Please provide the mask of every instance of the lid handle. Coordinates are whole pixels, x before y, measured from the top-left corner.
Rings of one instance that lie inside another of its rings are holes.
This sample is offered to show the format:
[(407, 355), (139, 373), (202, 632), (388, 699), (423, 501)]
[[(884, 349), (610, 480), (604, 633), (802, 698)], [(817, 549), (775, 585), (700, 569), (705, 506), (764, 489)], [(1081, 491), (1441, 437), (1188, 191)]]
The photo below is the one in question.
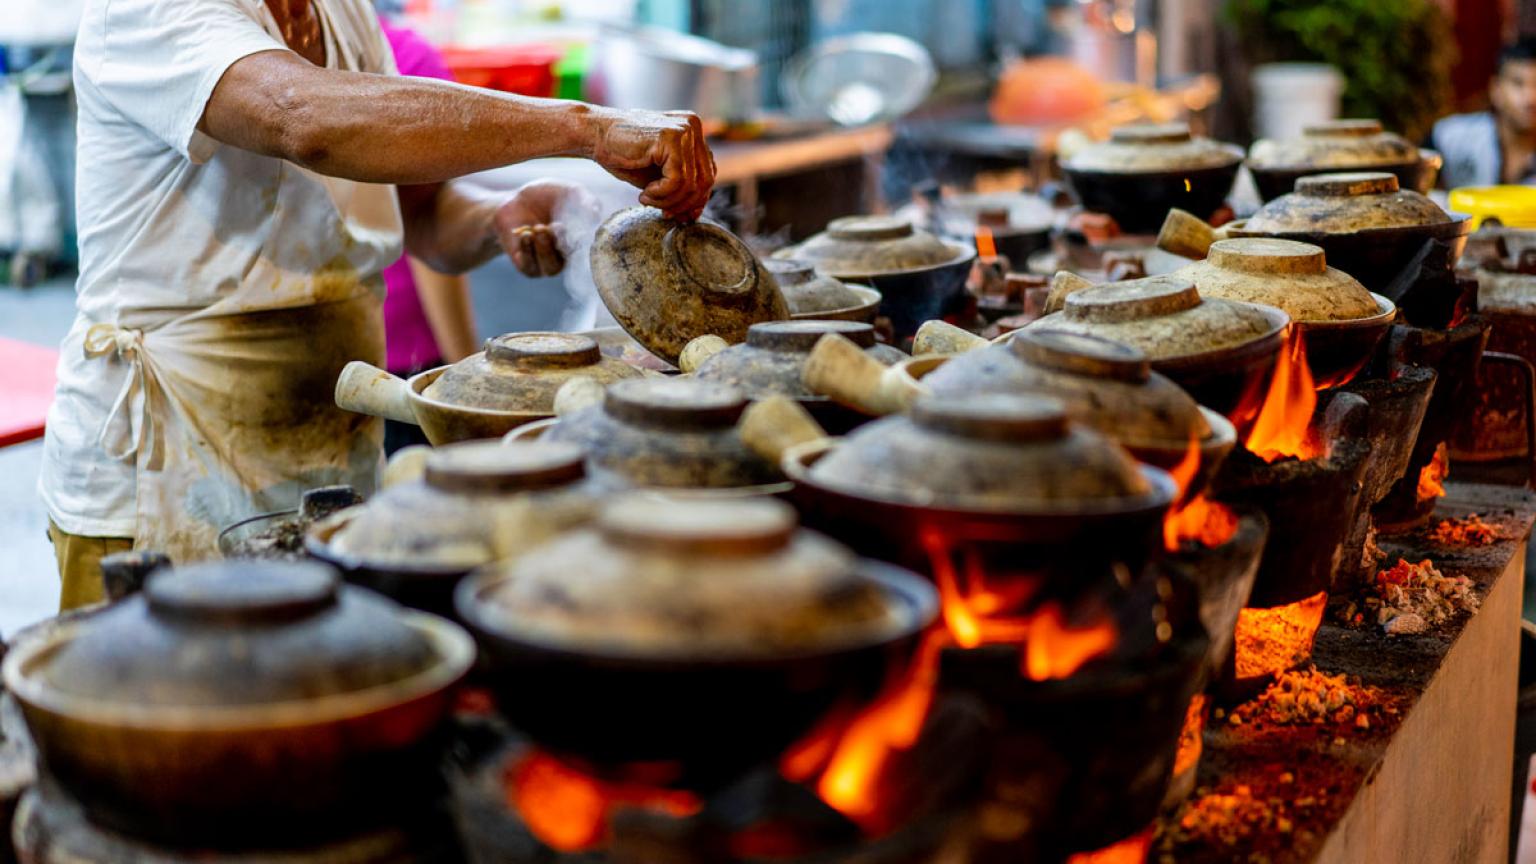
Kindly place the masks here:
[(705, 223), (694, 223), (687, 225), (676, 225), (668, 229), (662, 240), (663, 253), (669, 266), (685, 277), (714, 302), (730, 305), (741, 305), (751, 298), (758, 284), (758, 263), (738, 239), (719, 227)]

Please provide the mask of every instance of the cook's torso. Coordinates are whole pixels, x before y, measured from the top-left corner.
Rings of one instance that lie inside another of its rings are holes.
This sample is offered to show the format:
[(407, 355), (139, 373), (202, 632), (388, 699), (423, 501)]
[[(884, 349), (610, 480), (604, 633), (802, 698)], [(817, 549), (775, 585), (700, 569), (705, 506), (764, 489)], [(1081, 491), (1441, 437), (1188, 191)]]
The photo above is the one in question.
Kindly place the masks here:
[[(106, 455), (96, 438), (131, 368), (119, 359), (85, 356), (85, 332), (95, 324), (110, 324), (149, 332), (189, 315), (287, 309), (343, 299), (364, 289), (382, 297), (381, 271), (401, 255), (401, 222), (393, 187), (324, 178), (290, 163), (195, 137), (192, 151), (207, 161), (191, 161), (114, 109), (92, 85), (90, 63), (105, 52), (104, 0), (90, 0), (77, 44), (78, 148), (77, 204), (81, 255), (76, 322), (62, 347), (56, 403), (50, 414), (42, 490), (51, 512), (67, 532), (128, 536), (134, 523), (134, 463)], [(394, 65), (367, 0), (312, 0), (324, 21), (328, 68), (393, 74)], [(233, 0), (280, 43), (280, 30), (263, 0)]]

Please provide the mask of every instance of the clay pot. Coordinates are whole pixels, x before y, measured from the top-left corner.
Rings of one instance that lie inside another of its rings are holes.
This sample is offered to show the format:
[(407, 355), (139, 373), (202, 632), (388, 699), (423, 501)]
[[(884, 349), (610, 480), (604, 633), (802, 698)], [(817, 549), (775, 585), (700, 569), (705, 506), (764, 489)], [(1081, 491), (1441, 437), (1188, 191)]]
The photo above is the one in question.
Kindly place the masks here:
[(1396, 305), (1386, 298), (1368, 291), (1351, 276), (1328, 266), (1322, 248), (1309, 244), (1275, 238), (1242, 238), (1213, 242), (1206, 260), (1185, 267), (1174, 274), (1194, 281), (1203, 296), (1257, 303), (1280, 308), (1295, 322), (1305, 344), (1306, 356), (1316, 385), (1320, 388), (1336, 386), (1352, 379), (1369, 360), (1396, 316)]
[(604, 510), (593, 528), (577, 531), (511, 564), (488, 569), (460, 586), (457, 604), (485, 650), (489, 680), (509, 721), (541, 746), (603, 772), (634, 763), (667, 763), (677, 771), (659, 782), (708, 788), (779, 754), (837, 704), (871, 698), (893, 662), (906, 661), (920, 632), (937, 616), (937, 599), (931, 587), (909, 573), (860, 561), (834, 541), (798, 528), (791, 508), (770, 498), (721, 502), (666, 500), (643, 494), (618, 499)]
[(1056, 591), (1091, 591), (1121, 572), (1137, 572), (1161, 539), (1161, 521), (1176, 493), (1173, 481), (1161, 470), (1136, 464), (1124, 450), (1100, 434), (1068, 421), (1061, 402), (1042, 396), (984, 394), (919, 400), (910, 412), (869, 423), (839, 442), (827, 439), (792, 401), (770, 399), (755, 404), (743, 421), (743, 436), (762, 452), (779, 454), (786, 474), (795, 482), (788, 494), (808, 524), (848, 543), (861, 553), (929, 574), (960, 556), (968, 566), (987, 566), (1017, 582), (1038, 582)]
[(1420, 193), (1400, 189), (1396, 176), (1381, 172), (1357, 172), (1308, 176), (1298, 180), (1294, 192), (1267, 203), (1240, 227), (1233, 225), (1233, 236), (1252, 235), (1283, 235), (1297, 233), (1346, 233), (1367, 230), (1422, 227), (1453, 222), (1452, 218), (1435, 203)]
[(1149, 357), (1152, 369), (1166, 375), (1190, 393), (1197, 401), (1228, 418), (1242, 436), (1255, 417), (1276, 362), (1290, 319), (1283, 311), (1272, 307), (1216, 298), (1204, 299), (1190, 280), (1170, 275), (1105, 284), (1067, 295), (1063, 310), (1028, 324), (1024, 330), (1056, 330), (1097, 336), (1138, 348)]
[(786, 259), (772, 258), (763, 262), (764, 266), (773, 276), (785, 298), (793, 319), (836, 320), (860, 321), (872, 324), (877, 316), (881, 297), (879, 292), (865, 286), (846, 284), (830, 276), (818, 273), (812, 264)]
[(321, 565), (240, 561), (201, 565), (153, 574), (142, 593), (14, 645), (3, 665), (4, 684), (20, 703), (46, 772), (105, 825), (178, 844), (279, 844), (289, 839), (331, 836), (389, 820), (424, 803), (412, 790), (430, 789), (434, 758), (429, 738), (451, 709), (450, 691), (472, 665), (475, 648), (466, 633), (439, 618), (406, 611), (369, 591), (339, 586), (335, 573)]
[(905, 409), (924, 395), (962, 396), (971, 394), (1038, 392), (1062, 399), (1071, 418), (1115, 439), (1140, 461), (1169, 471), (1188, 458), (1191, 446), (1199, 447), (1200, 465), (1187, 489), (1196, 494), (1235, 444), (1235, 430), (1224, 417), (1200, 406), (1168, 378), (1151, 371), (1147, 357), (1135, 348), (1096, 337), (1049, 330), (1028, 330), (1005, 341), (950, 356), (919, 356), (889, 369), (879, 368), (830, 341), (816, 348), (805, 379), (810, 386), (868, 414), (883, 414)]
[(855, 216), (832, 220), (825, 231), (796, 246), (777, 251), (773, 258), (801, 260), (840, 280), (872, 285), (883, 296), (879, 312), (888, 318), (898, 339), (909, 338), (923, 320), (942, 317), (964, 305), (965, 283), (976, 255), (973, 245), (945, 240), (913, 227), (909, 222), (887, 216)]
[(553, 416), (553, 399), (560, 386), (572, 378), (590, 378), (603, 384), (642, 375), (640, 370), (617, 359), (603, 356), (595, 340), (578, 334), (539, 333), (508, 334), (488, 340), (485, 350), (453, 365), (424, 372), (406, 381), (364, 362), (355, 360), (345, 367), (337, 383), (336, 404), (344, 409), (421, 426), (433, 445), (501, 436), (522, 424)]
[(810, 473), (820, 484), (900, 503), (994, 510), (1051, 510), (1062, 506), (1090, 505), (1099, 499), (1116, 500), (1149, 496), (1153, 488), (1126, 452), (1097, 433), (1069, 422), (1063, 403), (1039, 396), (990, 395), (933, 397), (916, 401), (908, 415), (889, 417), (862, 428), (812, 466)]
[(604, 486), (729, 491), (750, 495), (771, 490), (785, 479), (777, 466), (749, 449), (738, 434), (737, 423), (749, 401), (745, 394), (730, 385), (690, 378), (661, 378), (619, 382), (603, 392), (582, 393), (556, 420), (519, 429), (514, 438), (573, 442), (587, 451), (589, 473)]
[(1289, 139), (1261, 139), (1251, 146), (1246, 163), (1254, 178), (1262, 199), (1268, 201), (1293, 191), (1296, 181), (1303, 176), (1350, 171), (1383, 171), (1396, 175), (1402, 187), (1426, 194), (1432, 185), (1443, 160), (1435, 151), (1422, 151), (1403, 137), (1385, 131), (1378, 120), (1350, 119), (1330, 121), (1305, 127), (1300, 137)]
[(706, 222), (683, 224), (672, 221), (653, 208), (635, 207), (614, 213), (597, 231), (591, 253), (592, 275), (604, 303), (621, 326), (652, 353), (674, 365), (684, 345), (701, 334), (718, 334), (733, 343), (743, 340), (750, 323), (788, 319), (790, 310), (772, 277), (744, 243), (723, 228)]
[(452, 590), (458, 579), (476, 567), (509, 558), (590, 520), (598, 506), (598, 491), (585, 481), (584, 454), (576, 445), (553, 442), (465, 442), (429, 452), (421, 478), (391, 486), (363, 506), (347, 510), (310, 528), (305, 545), (310, 555), (337, 567), (350, 582), (374, 589), (406, 605), (443, 615), (452, 615)]
[(1062, 166), (1068, 184), (1085, 210), (1109, 214), (1125, 232), (1135, 234), (1156, 232), (1168, 210), (1177, 207), (1208, 216), (1221, 206), (1231, 189), (1243, 156), (1240, 148), (1192, 136), (1187, 126), (1177, 124), (1162, 126), (1125, 126), (1113, 131), (1110, 141), (1091, 145), (1069, 158)]

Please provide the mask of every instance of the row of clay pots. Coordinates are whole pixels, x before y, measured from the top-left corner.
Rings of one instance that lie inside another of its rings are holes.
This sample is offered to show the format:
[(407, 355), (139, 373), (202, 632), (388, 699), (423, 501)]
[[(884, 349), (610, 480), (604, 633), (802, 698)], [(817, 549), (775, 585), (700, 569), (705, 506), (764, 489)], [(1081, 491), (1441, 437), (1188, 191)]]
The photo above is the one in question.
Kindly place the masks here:
[(1170, 209), (1178, 208), (1206, 218), (1223, 205), (1240, 167), (1245, 164), (1253, 175), (1262, 198), (1268, 202), (1291, 192), (1303, 176), (1355, 171), (1389, 172), (1407, 188), (1423, 193), (1432, 186), (1442, 160), (1438, 153), (1420, 150), (1399, 136), (1384, 132), (1376, 120), (1344, 120), (1310, 126), (1298, 138), (1287, 140), (1260, 140), (1252, 146), (1245, 161), (1241, 148), (1192, 135), (1184, 124), (1123, 126), (1112, 131), (1110, 140), (1086, 146), (1063, 160), (1064, 175), (1085, 210), (1110, 214), (1122, 229), (1131, 233), (1155, 232)]

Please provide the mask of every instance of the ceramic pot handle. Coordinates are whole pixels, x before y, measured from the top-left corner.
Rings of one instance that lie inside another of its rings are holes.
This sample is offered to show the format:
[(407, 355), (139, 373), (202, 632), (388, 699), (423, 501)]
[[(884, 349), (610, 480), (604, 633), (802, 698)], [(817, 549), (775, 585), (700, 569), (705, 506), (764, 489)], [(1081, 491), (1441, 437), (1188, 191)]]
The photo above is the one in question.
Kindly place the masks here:
[(684, 374), (692, 374), (710, 358), (729, 347), (729, 343), (721, 337), (711, 334), (706, 334), (693, 339), (685, 345), (679, 357), (678, 366)]
[(934, 319), (922, 324), (914, 336), (912, 356), (920, 356), (932, 354), (950, 355), (963, 353), (988, 346), (988, 340), (942, 320)]
[(407, 381), (363, 361), (352, 361), (345, 366), (338, 379), (335, 392), (335, 401), (338, 407), (353, 412), (415, 425), (419, 424), (409, 399), (410, 393)]
[(586, 376), (577, 376), (568, 380), (557, 390), (553, 402), (553, 409), (556, 417), (564, 417), (603, 401), (606, 387), (594, 379)]
[(802, 381), (811, 392), (829, 397), (840, 404), (870, 415), (880, 416), (904, 411), (925, 390), (904, 376), (899, 369), (885, 366), (867, 354), (853, 342), (838, 334), (829, 334), (821, 337), (811, 352), (802, 374)]
[(381, 489), (387, 489), (397, 485), (421, 479), (425, 474), (427, 459), (433, 448), (425, 445), (412, 445), (400, 449), (388, 459), (383, 474)]
[(778, 464), (789, 449), (802, 444), (827, 438), (826, 432), (801, 405), (784, 396), (773, 396), (753, 403), (744, 413), (738, 425), (738, 435), (748, 448), (764, 459)]
[(1226, 232), (1215, 228), (1189, 212), (1174, 207), (1168, 212), (1155, 244), (1165, 251), (1185, 257), (1200, 260), (1206, 257), (1213, 242), (1226, 238)]
[(1043, 308), (1043, 313), (1047, 315), (1062, 311), (1065, 306), (1066, 298), (1072, 294), (1089, 288), (1096, 287), (1096, 283), (1074, 273), (1066, 271), (1058, 271), (1053, 278), (1049, 293)]

